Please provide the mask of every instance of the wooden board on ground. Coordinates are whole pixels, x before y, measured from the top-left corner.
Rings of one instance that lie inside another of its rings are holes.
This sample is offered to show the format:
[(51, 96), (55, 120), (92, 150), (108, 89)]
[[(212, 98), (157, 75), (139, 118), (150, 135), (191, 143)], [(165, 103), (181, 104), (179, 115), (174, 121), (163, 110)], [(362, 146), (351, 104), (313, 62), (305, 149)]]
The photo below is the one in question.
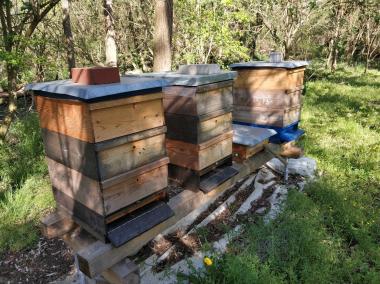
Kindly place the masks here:
[(169, 200), (168, 204), (174, 212), (174, 216), (161, 223), (118, 248), (114, 248), (111, 244), (107, 244), (97, 241), (84, 248), (78, 252), (79, 267), (81, 271), (90, 277), (99, 274), (122, 260), (126, 257), (131, 256), (138, 252), (142, 247), (160, 233), (174, 224), (195, 209), (207, 203), (211, 203), (221, 194), (231, 187), (237, 182), (259, 168), (273, 157), (270, 153), (264, 151), (257, 154), (254, 159), (250, 159), (241, 164), (235, 164), (234, 168), (238, 170), (238, 174), (229, 179), (212, 191), (205, 195), (202, 191), (185, 190)]

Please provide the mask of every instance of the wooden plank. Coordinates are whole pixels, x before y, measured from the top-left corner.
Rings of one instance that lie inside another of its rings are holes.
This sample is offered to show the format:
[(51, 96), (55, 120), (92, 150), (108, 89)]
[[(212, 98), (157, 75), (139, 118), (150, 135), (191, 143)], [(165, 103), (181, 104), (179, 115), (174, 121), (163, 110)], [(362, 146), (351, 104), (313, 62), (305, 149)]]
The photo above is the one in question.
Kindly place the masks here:
[(198, 116), (219, 110), (229, 108), (231, 107), (233, 102), (232, 91), (232, 81), (228, 81), (228, 83), (218, 84), (209, 84), (206, 88), (206, 86), (193, 87), (175, 86), (164, 88), (164, 104), (165, 112), (168, 113), (180, 114)]
[(111, 108), (122, 105), (129, 104), (133, 104), (146, 101), (161, 99), (163, 98), (163, 92), (158, 92), (160, 93), (144, 94), (145, 95), (132, 96), (125, 98), (116, 99), (103, 101), (89, 104), (89, 108), (91, 111), (101, 109), (107, 108)]
[(120, 183), (114, 185), (103, 190), (104, 206), (106, 214), (108, 215), (118, 210), (142, 199), (167, 187), (168, 183), (168, 171), (167, 164), (159, 167), (145, 172), (136, 176), (132, 176), (128, 179), (124, 180)]
[(70, 136), (48, 130), (49, 129), (42, 128), (42, 137), (44, 142), (45, 150), (47, 157), (68, 167), (82, 173), (86, 176), (95, 180), (99, 179), (97, 168), (97, 162), (94, 144), (83, 141)]
[(95, 146), (95, 150), (99, 152), (105, 150), (128, 143), (140, 140), (161, 134), (165, 134), (167, 130), (166, 126), (161, 126), (155, 128), (144, 130), (139, 132), (108, 140), (96, 143)]
[(98, 142), (134, 133), (153, 128), (159, 127), (164, 125), (164, 116), (162, 103), (162, 99), (154, 99), (156, 100), (144, 101), (138, 103), (118, 105), (111, 108), (106, 108), (96, 109), (91, 111), (91, 120), (93, 125), (95, 142)]
[(91, 277), (100, 273), (116, 264), (126, 257), (131, 256), (138, 252), (142, 247), (157, 235), (177, 222), (192, 211), (197, 208), (208, 202), (212, 202), (219, 196), (237, 182), (259, 168), (274, 156), (264, 151), (255, 156), (254, 159), (250, 159), (239, 165), (233, 166), (240, 172), (219, 186), (214, 190), (206, 194), (198, 190), (185, 190), (171, 199), (168, 204), (174, 210), (175, 215), (118, 248), (114, 248), (111, 244), (107, 244), (97, 241), (84, 248), (78, 252), (79, 267), (82, 272)]
[(48, 98), (49, 97), (35, 96), (36, 108), (39, 114), (41, 128), (43, 128), (82, 140), (92, 143), (94, 140), (92, 124), (88, 105), (82, 102), (73, 100), (67, 100)]
[(248, 89), (249, 91), (258, 90), (288, 90), (296, 88), (303, 85), (303, 81), (304, 73), (305, 68), (299, 68), (290, 70), (283, 68), (260, 68), (256, 69), (237, 69), (238, 74), (236, 79), (234, 83), (234, 88), (241, 89), (239, 88)]
[(173, 140), (178, 140), (189, 143), (194, 144), (199, 144), (218, 136), (226, 132), (229, 132), (232, 128), (232, 113), (225, 110), (218, 111), (213, 113), (216, 115), (210, 116), (202, 117), (186, 115), (165, 113), (165, 117), (168, 129), (166, 137)]
[(243, 106), (234, 106), (233, 116), (233, 120), (243, 122), (261, 125), (266, 125), (270, 126), (283, 127), (288, 126), (288, 125), (300, 120), (301, 110), (301, 106), (294, 107), (287, 109), (271, 109), (273, 110), (258, 108), (254, 108)]
[(98, 162), (99, 172), (101, 179), (107, 179), (112, 177), (134, 169), (141, 166), (165, 157), (166, 153), (165, 144), (165, 134), (160, 134), (158, 135), (135, 141), (121, 145), (98, 152)]
[(298, 88), (291, 90), (251, 90), (248, 88), (234, 88), (234, 105), (243, 106), (258, 107), (270, 109), (283, 109), (300, 105), (302, 102), (302, 88)]
[(100, 186), (99, 182), (88, 177), (79, 172), (69, 168), (47, 157), (46, 160), (48, 165), (49, 173), (52, 185), (57, 190), (61, 192), (92, 210), (100, 215), (104, 215), (103, 200)]
[(42, 218), (40, 224), (41, 222), (41, 229), (43, 236), (44, 236), (50, 239), (51, 238), (59, 237), (60, 236), (67, 233), (72, 230), (77, 226), (70, 217), (57, 210), (55, 210)]
[(167, 152), (171, 163), (179, 166), (199, 171), (222, 159), (227, 156), (232, 155), (232, 135), (233, 137), (232, 131), (223, 134), (210, 140), (198, 145), (175, 140), (166, 139), (166, 144)]

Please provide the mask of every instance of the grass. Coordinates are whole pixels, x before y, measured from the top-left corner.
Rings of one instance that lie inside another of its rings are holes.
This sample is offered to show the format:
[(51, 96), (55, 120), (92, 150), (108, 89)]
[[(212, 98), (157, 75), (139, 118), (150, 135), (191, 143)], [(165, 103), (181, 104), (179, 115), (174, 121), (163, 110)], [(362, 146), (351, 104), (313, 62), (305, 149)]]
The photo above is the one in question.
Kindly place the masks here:
[(346, 67), (333, 74), (326, 73), (322, 69), (314, 68), (313, 80), (308, 82), (302, 117), (302, 127), (307, 133), (300, 142), (306, 151), (306, 155), (316, 159), (322, 176), (317, 182), (311, 183), (303, 194), (292, 189), (284, 206), (284, 210), (277, 219), (267, 224), (259, 219), (254, 223), (246, 224), (246, 230), (239, 240), (231, 245), (228, 253), (222, 256), (214, 256), (214, 264), (204, 272), (194, 271), (190, 276), (191, 283), (380, 283), (380, 72), (372, 70), (363, 76), (363, 69)]
[(2, 142), (0, 149), (0, 253), (4, 252), (8, 250), (15, 251), (32, 246), (38, 239), (39, 233), (37, 224), (43, 213), (54, 205), (53, 199), (50, 186), (47, 175), (47, 168), (44, 159), (44, 154), (42, 141), (37, 116), (35, 113), (29, 113), (16, 121), (12, 126), (6, 142)]

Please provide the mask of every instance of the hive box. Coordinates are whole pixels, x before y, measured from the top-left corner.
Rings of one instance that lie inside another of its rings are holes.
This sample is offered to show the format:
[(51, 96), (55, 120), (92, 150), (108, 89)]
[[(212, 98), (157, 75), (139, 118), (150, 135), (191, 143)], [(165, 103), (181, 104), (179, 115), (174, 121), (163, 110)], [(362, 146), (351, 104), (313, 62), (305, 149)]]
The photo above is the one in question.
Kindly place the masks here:
[(304, 61), (286, 61), (277, 63), (263, 62), (252, 62), (232, 64), (230, 67), (238, 73), (237, 78), (234, 84), (234, 104), (233, 119), (234, 121), (279, 127), (284, 127), (300, 120), (302, 101), (301, 97), (303, 88), (304, 73), (305, 67), (309, 64)]
[(171, 216), (172, 212), (168, 206), (159, 200), (165, 200), (168, 174), (168, 161), (165, 148), (165, 136), (166, 128), (164, 119), (162, 87), (165, 82), (157, 79), (139, 78), (121, 78), (121, 83), (97, 85), (84, 85), (74, 83), (68, 80), (29, 85), (28, 89), (33, 91), (36, 101), (36, 107), (39, 114), (48, 167), (54, 194), (57, 204), (73, 216), (74, 220), (95, 236), (103, 240), (109, 239), (115, 245), (119, 245)]
[(269, 138), (275, 135), (276, 131), (269, 129), (248, 126), (233, 124), (233, 149), (234, 161), (241, 163), (250, 158), (259, 152), (263, 150), (266, 144), (268, 144)]
[[(163, 89), (164, 99), (165, 117), (168, 129), (166, 147), (170, 161), (169, 176), (185, 186), (189, 185), (188, 180), (196, 180), (194, 187), (199, 186), (202, 176), (220, 166), (232, 163), (232, 105), (233, 101), (232, 92), (232, 87), (236, 72), (226, 71), (221, 71), (219, 66), (215, 64), (209, 65), (205, 64), (199, 65), (181, 65), (178, 72), (156, 73), (150, 73), (139, 75), (164, 79), (170, 84)], [(211, 190), (210, 185), (207, 190)]]

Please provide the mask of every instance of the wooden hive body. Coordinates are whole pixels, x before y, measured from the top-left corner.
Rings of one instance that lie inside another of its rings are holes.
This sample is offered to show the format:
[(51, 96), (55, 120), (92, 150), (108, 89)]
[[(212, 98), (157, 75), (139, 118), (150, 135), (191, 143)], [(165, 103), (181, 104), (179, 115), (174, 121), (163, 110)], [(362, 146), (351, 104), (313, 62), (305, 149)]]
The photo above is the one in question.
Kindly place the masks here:
[[(120, 220), (130, 215), (139, 218), (138, 212), (153, 202), (166, 199), (166, 188), (168, 184), (168, 166), (169, 160), (166, 155), (165, 140), (166, 129), (164, 117), (162, 92), (155, 90), (145, 91), (140, 95), (135, 93), (131, 96), (121, 96), (108, 98), (104, 100), (89, 101), (73, 98), (58, 98), (49, 93), (34, 91), (36, 102), (36, 107), (39, 114), (48, 167), (54, 194), (58, 207), (70, 214), (74, 220), (98, 238), (105, 241), (111, 232), (123, 227)], [(124, 241), (119, 232), (116, 240), (120, 244)], [(131, 235), (126, 225), (122, 233)], [(119, 227), (115, 228), (116, 221)]]
[(280, 127), (284, 127), (295, 122), (300, 120), (300, 115), (302, 103), (302, 95), (305, 66), (294, 68), (274, 68), (270, 67), (250, 68), (239, 67), (237, 70), (238, 74), (237, 78), (234, 84), (234, 103), (233, 120), (254, 124)]

